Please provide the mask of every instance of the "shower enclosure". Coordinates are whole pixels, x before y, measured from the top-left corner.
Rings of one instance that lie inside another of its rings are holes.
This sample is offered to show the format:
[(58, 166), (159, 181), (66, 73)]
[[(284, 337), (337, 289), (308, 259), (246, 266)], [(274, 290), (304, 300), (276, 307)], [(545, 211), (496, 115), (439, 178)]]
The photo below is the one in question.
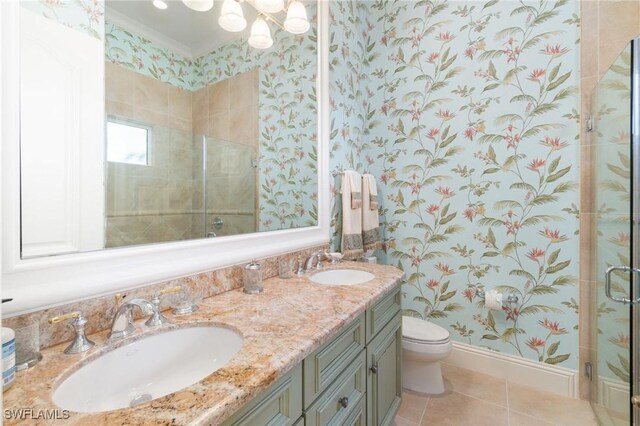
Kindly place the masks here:
[(625, 48), (598, 83), (592, 95), (592, 168), (594, 224), (591, 237), (593, 258), (591, 275), (596, 283), (591, 289), (591, 380), (590, 399), (600, 424), (640, 424), (638, 414), (640, 388), (638, 381), (638, 341), (636, 337), (640, 304), (640, 245), (640, 221), (640, 82), (640, 39), (635, 39)]
[[(119, 120), (118, 123), (148, 130), (148, 141), (133, 155), (122, 155), (117, 161), (107, 161), (106, 184), (106, 247), (115, 247), (250, 233), (256, 231), (257, 211), (257, 167), (258, 149), (255, 144), (229, 141), (162, 126)], [(133, 157), (136, 161), (128, 161), (129, 157)], [(127, 146), (132, 145), (127, 138)]]

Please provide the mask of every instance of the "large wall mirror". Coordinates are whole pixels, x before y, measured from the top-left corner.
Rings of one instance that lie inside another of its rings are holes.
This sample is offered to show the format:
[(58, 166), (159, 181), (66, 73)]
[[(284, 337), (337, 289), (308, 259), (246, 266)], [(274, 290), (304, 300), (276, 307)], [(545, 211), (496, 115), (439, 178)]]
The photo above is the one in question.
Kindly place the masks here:
[[(2, 294), (15, 300), (3, 306), (3, 315), (14, 315), (188, 275), (249, 260), (327, 243), (329, 238), (328, 118), (328, 3), (303, 0), (310, 26), (306, 32), (297, 35), (285, 30), (285, 12), (258, 14), (253, 1), (214, 0), (210, 11), (190, 10), (212, 2), (207, 0), (34, 2), (0, 2), (1, 138)], [(222, 31), (218, 22), (224, 3), (241, 6), (247, 26), (240, 32)], [(250, 45), (251, 26), (259, 15), (268, 18), (252, 43), (262, 49)]]
[[(310, 28), (298, 35), (285, 30), (286, 12), (262, 13), (252, 0), (237, 4), (234, 0), (223, 2), (241, 7), (247, 25), (241, 32), (223, 30), (217, 19), (225, 12), (222, 1), (172, 1), (108, 0), (104, 2), (22, 2), (20, 13), (21, 35), (20, 101), (21, 117), (21, 252), (23, 259), (139, 245), (208, 238), (314, 226), (318, 224), (318, 195), (317, 152), (318, 118), (316, 79), (318, 74), (317, 13), (316, 2), (304, 1)], [(253, 22), (263, 17), (274, 44), (267, 49), (253, 47), (249, 41)], [(193, 10), (199, 7), (214, 4), (208, 11)]]

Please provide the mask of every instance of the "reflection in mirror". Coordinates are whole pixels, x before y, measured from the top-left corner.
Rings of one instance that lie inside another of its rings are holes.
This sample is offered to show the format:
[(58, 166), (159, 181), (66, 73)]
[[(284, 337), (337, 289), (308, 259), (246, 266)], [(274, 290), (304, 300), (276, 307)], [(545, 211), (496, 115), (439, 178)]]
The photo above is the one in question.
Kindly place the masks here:
[(317, 93), (316, 2), (304, 2), (311, 27), (305, 34), (292, 34), (283, 28), (286, 12), (273, 13), (267, 23), (274, 43), (269, 49), (257, 49), (249, 45), (250, 27), (258, 15), (251, 2), (240, 3), (248, 26), (238, 33), (226, 32), (217, 24), (222, 2), (215, 1), (212, 9), (201, 13), (190, 9), (181, 1), (169, 1), (162, 11), (149, 2), (113, 0), (87, 7), (26, 2), (21, 9), (21, 24), (24, 42), (21, 46), (21, 129), (22, 257), (30, 257), (199, 238), (208, 238), (317, 225)]

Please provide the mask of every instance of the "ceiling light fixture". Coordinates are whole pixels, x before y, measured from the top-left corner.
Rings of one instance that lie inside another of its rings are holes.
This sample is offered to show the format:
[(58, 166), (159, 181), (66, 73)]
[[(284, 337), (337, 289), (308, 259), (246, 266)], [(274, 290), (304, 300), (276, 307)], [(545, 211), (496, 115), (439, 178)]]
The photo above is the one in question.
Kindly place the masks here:
[(238, 32), (243, 30), (247, 24), (246, 19), (244, 18), (242, 9), (239, 3), (234, 0), (224, 0), (218, 20), (219, 25), (224, 29), (231, 32)]
[(307, 13), (305, 8), (303, 4), (298, 0), (294, 0), (288, 7), (286, 19), (284, 23), (284, 28), (289, 32), (295, 34), (302, 34), (308, 31), (310, 27), (310, 24), (307, 17)]
[(261, 16), (258, 16), (251, 28), (251, 32), (250, 36), (248, 40), (249, 45), (255, 48), (260, 49), (267, 49), (273, 45), (273, 41), (268, 24)]
[(255, 0), (255, 4), (258, 9), (264, 12), (271, 13), (278, 13), (284, 9), (284, 0)]
[(168, 8), (168, 6), (166, 2), (162, 0), (153, 0), (152, 4), (157, 8), (161, 10), (164, 10)]
[(212, 0), (182, 0), (183, 3), (189, 8), (193, 10), (201, 12), (205, 12), (209, 10), (213, 7), (214, 1)]

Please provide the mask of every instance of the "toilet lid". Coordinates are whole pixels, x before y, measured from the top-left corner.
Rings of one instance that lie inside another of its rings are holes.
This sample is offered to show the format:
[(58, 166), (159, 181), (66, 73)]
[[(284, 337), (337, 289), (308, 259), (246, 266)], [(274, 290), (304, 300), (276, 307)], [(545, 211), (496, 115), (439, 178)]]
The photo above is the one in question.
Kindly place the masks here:
[(432, 342), (440, 342), (449, 340), (450, 335), (447, 330), (435, 324), (421, 319), (407, 316), (403, 316), (403, 338), (414, 341), (427, 343)]

